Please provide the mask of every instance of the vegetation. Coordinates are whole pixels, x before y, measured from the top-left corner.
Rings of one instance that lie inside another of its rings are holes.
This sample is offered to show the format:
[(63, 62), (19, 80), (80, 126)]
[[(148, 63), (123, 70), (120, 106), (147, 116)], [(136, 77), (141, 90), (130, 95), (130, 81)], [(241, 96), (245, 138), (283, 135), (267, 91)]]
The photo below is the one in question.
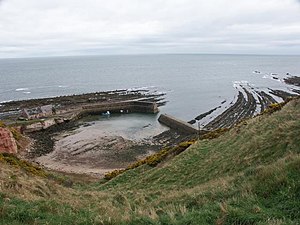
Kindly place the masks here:
[(282, 107), (292, 100), (295, 99), (297, 99), (297, 97), (288, 97), (286, 101), (279, 103), (274, 103), (269, 105), (268, 108), (263, 111), (262, 114), (272, 114), (274, 112), (282, 109)]
[[(265, 113), (250, 120), (244, 121), (237, 126), (226, 132), (220, 132), (217, 138), (200, 140), (179, 154), (171, 158), (166, 157), (157, 164), (155, 159), (133, 168), (108, 181), (104, 179), (97, 182), (76, 184), (71, 187), (66, 187), (56, 180), (45, 177), (36, 176), (19, 168), (0, 161), (0, 224), (134, 224), (180, 224), (255, 225), (289, 225), (300, 224), (300, 134), (300, 98), (292, 101), (273, 113)], [(155, 167), (149, 162), (154, 162)]]
[(16, 129), (12, 127), (9, 128), (9, 129), (13, 135), (13, 136), (16, 141), (20, 141), (22, 138), (22, 136), (20, 132)]
[(177, 146), (170, 148), (165, 148), (156, 153), (149, 156), (130, 165), (125, 169), (121, 170), (115, 170), (105, 174), (105, 180), (109, 180), (125, 172), (126, 171), (134, 169), (145, 164), (153, 167), (157, 165), (161, 162), (165, 160), (168, 156), (177, 155), (185, 150), (190, 146), (195, 143), (195, 140), (191, 140), (189, 141), (182, 142), (177, 145)]
[(24, 160), (21, 160), (14, 155), (13, 154), (5, 153), (1, 153), (0, 156), (0, 162), (8, 164), (19, 169), (21, 169), (25, 171), (34, 175), (45, 177), (46, 176), (46, 172), (39, 167), (36, 166)]
[(5, 123), (0, 120), (0, 128), (5, 128), (6, 127)]

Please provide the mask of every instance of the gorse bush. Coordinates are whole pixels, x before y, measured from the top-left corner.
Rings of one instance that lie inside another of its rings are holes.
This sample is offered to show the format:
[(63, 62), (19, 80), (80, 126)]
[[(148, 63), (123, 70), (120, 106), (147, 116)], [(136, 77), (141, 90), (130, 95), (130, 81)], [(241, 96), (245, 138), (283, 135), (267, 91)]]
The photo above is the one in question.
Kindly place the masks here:
[(274, 103), (269, 105), (267, 109), (266, 109), (260, 114), (272, 114), (274, 112), (281, 110), (283, 106), (284, 106), (289, 102), (294, 99), (299, 99), (299, 96), (295, 96), (297, 97), (291, 97), (287, 98), (284, 102), (278, 103)]
[(1, 153), (0, 156), (0, 161), (21, 169), (27, 172), (38, 176), (45, 177), (47, 176), (47, 173), (42, 169), (24, 160), (19, 159), (18, 157), (12, 154), (6, 153)]
[(201, 136), (200, 139), (212, 139), (217, 138), (222, 135), (228, 131), (229, 131), (229, 128), (220, 128), (215, 130), (214, 130), (207, 133)]
[(22, 136), (20, 132), (16, 129), (12, 127), (9, 128), (9, 129), (13, 135), (13, 136), (16, 141), (20, 141), (22, 138)]
[(0, 121), (0, 128), (5, 128), (6, 126), (4, 122)]
[(176, 155), (180, 153), (186, 149), (194, 143), (195, 143), (195, 140), (189, 140), (191, 141), (182, 142), (177, 145), (178, 146), (173, 147), (165, 148), (156, 153), (149, 156), (144, 159), (138, 161), (134, 163), (129, 165), (126, 169), (116, 170), (110, 172), (106, 174), (105, 175), (105, 180), (109, 180), (125, 172), (126, 171), (136, 168), (142, 165), (146, 164), (153, 167), (160, 163), (161, 162), (166, 159), (167, 156), (172, 155)]

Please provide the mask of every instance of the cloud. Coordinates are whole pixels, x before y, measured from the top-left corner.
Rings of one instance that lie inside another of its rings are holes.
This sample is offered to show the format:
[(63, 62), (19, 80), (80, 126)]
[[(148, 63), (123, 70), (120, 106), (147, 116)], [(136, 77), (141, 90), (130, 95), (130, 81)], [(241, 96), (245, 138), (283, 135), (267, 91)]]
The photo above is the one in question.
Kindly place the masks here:
[(15, 57), (80, 54), (128, 54), (151, 53), (231, 53), (296, 54), (300, 52), (300, 48), (297, 44), (300, 38), (300, 12), (299, 1), (293, 0), (254, 0), (250, 1), (230, 0), (154, 0), (150, 1), (142, 0), (117, 0), (111, 1), (97, 0), (79, 0), (12, 0), (0, 1), (0, 57)]

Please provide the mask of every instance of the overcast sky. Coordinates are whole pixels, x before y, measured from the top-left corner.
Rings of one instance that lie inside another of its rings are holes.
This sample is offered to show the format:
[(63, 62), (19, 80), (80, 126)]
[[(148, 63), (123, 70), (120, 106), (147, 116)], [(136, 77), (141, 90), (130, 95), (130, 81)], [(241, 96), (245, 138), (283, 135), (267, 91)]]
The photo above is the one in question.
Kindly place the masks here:
[(173, 53), (223, 53), (262, 54), (300, 54), (300, 0), (294, 0), (108, 0), (0, 0), (0, 57), (26, 57), (64, 55), (140, 54)]

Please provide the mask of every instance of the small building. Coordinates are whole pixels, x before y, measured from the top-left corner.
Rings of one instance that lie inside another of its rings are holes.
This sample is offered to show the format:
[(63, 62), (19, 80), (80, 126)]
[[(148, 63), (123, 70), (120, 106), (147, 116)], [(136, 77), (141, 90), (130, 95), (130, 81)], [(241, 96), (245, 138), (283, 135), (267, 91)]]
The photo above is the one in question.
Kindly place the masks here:
[(40, 108), (43, 115), (45, 116), (49, 116), (53, 114), (54, 109), (53, 105), (44, 105), (46, 106), (41, 106)]
[(23, 109), (21, 110), (21, 114), (20, 116), (27, 119), (36, 119), (45, 117), (50, 116), (53, 114), (53, 105), (43, 105), (45, 106), (40, 106), (35, 108), (27, 109)]

